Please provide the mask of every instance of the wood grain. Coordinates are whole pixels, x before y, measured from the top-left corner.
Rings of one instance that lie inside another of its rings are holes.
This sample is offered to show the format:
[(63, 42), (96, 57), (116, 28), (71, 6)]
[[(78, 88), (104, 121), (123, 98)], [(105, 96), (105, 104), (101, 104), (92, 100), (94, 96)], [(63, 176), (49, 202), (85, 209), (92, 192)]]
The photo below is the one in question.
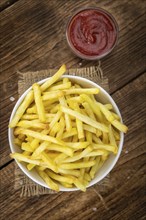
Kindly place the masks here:
[(0, 3), (0, 12), (7, 8), (11, 6), (17, 1), (19, 0), (1, 0)]
[(109, 186), (104, 191), (99, 191), (103, 198), (105, 203), (104, 206), (97, 194), (98, 190), (97, 186), (89, 188), (86, 193), (76, 192), (63, 193), (55, 195), (47, 195), (38, 197), (26, 198), (19, 198), (19, 191), (15, 191), (13, 187), (14, 179), (14, 162), (13, 162), (1, 170), (1, 210), (3, 210), (1, 214), (1, 220), (20, 219), (26, 220), (30, 219), (37, 220), (39, 219), (44, 220), (48, 219), (51, 220), (64, 220), (62, 219), (73, 220), (83, 219), (88, 220), (106, 220), (104, 219), (117, 220), (122, 219), (126, 220), (133, 219), (131, 220), (144, 219), (146, 213), (144, 207), (145, 198), (144, 194), (145, 190), (145, 181), (144, 177), (145, 169), (145, 123), (143, 119), (145, 115), (144, 106), (145, 106), (144, 99), (144, 95), (145, 87), (144, 83), (145, 75), (143, 75), (130, 83), (120, 90), (119, 90), (112, 96), (120, 107), (125, 122), (129, 127), (129, 131), (125, 136), (125, 141), (123, 150), (120, 159), (111, 173)]
[[(0, 16), (1, 22), (1, 36), (0, 40), (2, 45), (1, 50), (1, 66), (0, 83), (1, 91), (0, 95), (1, 103), (1, 110), (0, 114), (2, 143), (1, 144), (1, 157), (0, 165), (3, 165), (9, 161), (9, 149), (7, 137), (7, 129), (9, 117), (15, 103), (18, 97), (17, 88), (17, 80), (18, 82), (17, 70), (25, 71), (46, 69), (49, 68), (58, 68), (62, 63), (66, 63), (68, 67), (72, 67), (87, 66), (98, 64), (96, 61), (92, 62), (85, 61), (78, 58), (72, 54), (67, 45), (65, 34), (65, 28), (68, 20), (74, 11), (82, 7), (95, 6), (102, 7), (112, 13), (118, 21), (120, 31), (119, 34), (119, 43), (112, 53), (107, 57), (102, 60), (103, 74), (109, 78), (110, 88), (110, 93), (114, 93), (117, 89), (122, 87), (145, 71), (144, 57), (145, 53), (145, 15), (144, 17), (145, 8), (144, 1), (139, 1), (138, 5), (136, 0), (128, 2), (127, 0), (121, 1), (95, 1), (81, 0), (76, 2), (76, 5), (73, 0), (56, 1), (42, 0), (41, 2), (38, 0), (31, 0), (29, 1), (21, 0), (1, 12)], [(14, 97), (15, 101), (11, 102), (9, 97)]]

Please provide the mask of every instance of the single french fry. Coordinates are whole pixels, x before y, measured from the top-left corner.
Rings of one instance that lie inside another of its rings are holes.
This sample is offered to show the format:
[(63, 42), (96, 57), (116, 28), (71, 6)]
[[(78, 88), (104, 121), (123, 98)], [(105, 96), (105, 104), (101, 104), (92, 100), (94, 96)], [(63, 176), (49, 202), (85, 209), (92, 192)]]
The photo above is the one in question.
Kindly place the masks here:
[(9, 125), (10, 128), (14, 128), (17, 124), (20, 119), (26, 110), (32, 102), (34, 98), (34, 95), (32, 89), (26, 96), (18, 108), (14, 116)]
[(68, 163), (60, 164), (59, 167), (63, 169), (78, 169), (82, 168), (91, 167), (97, 162), (95, 161), (91, 161), (87, 162), (89, 161), (85, 162), (81, 161), (83, 162)]
[[(66, 129), (69, 133), (70, 132), (72, 128), (70, 116), (69, 115), (65, 113), (65, 119)], [(67, 104), (65, 98), (63, 97), (65, 96), (59, 98), (60, 105), (61, 104), (63, 106), (67, 107)]]
[(92, 157), (106, 155), (107, 153), (107, 151), (103, 149), (104, 150), (94, 150), (91, 152), (90, 152), (86, 155), (83, 157), (90, 157), (91, 158)]
[(67, 142), (66, 145), (76, 150), (83, 149), (87, 147), (90, 143), (86, 141), (84, 142)]
[(31, 159), (31, 158), (32, 157), (23, 155), (20, 153), (11, 153), (10, 156), (12, 158), (23, 162), (30, 163), (37, 165), (41, 164), (40, 163), (40, 160)]
[(128, 131), (128, 127), (127, 126), (123, 124), (119, 121), (115, 119), (116, 120), (114, 120), (111, 122), (113, 126), (119, 130), (120, 131), (126, 133)]
[(36, 114), (26, 114), (28, 113), (24, 114), (21, 118), (22, 121), (22, 119), (25, 120), (31, 120), (38, 119), (38, 115)]
[(43, 103), (41, 94), (41, 90), (40, 86), (36, 83), (35, 82), (32, 86), (34, 93), (34, 98), (37, 110), (37, 113), (39, 118), (41, 122), (45, 122), (46, 118), (45, 111)]
[(54, 98), (58, 97), (58, 98), (63, 96), (64, 94), (64, 92), (62, 91), (52, 91), (50, 92), (44, 92), (42, 98), (43, 101), (48, 100), (54, 99)]
[(50, 143), (47, 147), (46, 149), (51, 150), (53, 150), (64, 153), (65, 154), (72, 157), (73, 155), (73, 150), (70, 148), (64, 145), (65, 146), (61, 146), (56, 144)]
[(65, 82), (67, 83), (63, 83), (59, 85), (51, 86), (48, 91), (55, 91), (60, 90), (69, 89), (71, 86), (71, 82)]
[(78, 135), (78, 139), (80, 139), (84, 138), (84, 133), (83, 126), (83, 122), (81, 120), (77, 119), (76, 120), (77, 129)]
[(44, 91), (47, 89), (61, 77), (66, 71), (66, 66), (63, 64), (57, 72), (44, 83), (41, 85), (41, 90)]
[(93, 127), (89, 125), (85, 124), (83, 124), (83, 129), (86, 131), (88, 131), (92, 133), (96, 134), (96, 128)]
[(106, 150), (112, 152), (115, 154), (117, 153), (117, 146), (115, 146), (108, 144), (95, 144), (93, 142), (91, 146), (95, 149), (97, 149)]
[(44, 124), (40, 122), (36, 122), (35, 120), (30, 121), (26, 120), (22, 120), (18, 122), (16, 126), (26, 128), (37, 128), (44, 129), (48, 129), (48, 124)]
[(64, 142), (54, 137), (52, 137), (48, 135), (46, 135), (42, 133), (37, 132), (27, 129), (22, 129), (21, 132), (22, 134), (29, 135), (37, 139), (47, 141), (61, 145), (65, 145)]
[(99, 93), (99, 89), (97, 88), (75, 88), (73, 89), (71, 88), (67, 90), (63, 90), (64, 93), (65, 91), (65, 95), (76, 94), (98, 94)]

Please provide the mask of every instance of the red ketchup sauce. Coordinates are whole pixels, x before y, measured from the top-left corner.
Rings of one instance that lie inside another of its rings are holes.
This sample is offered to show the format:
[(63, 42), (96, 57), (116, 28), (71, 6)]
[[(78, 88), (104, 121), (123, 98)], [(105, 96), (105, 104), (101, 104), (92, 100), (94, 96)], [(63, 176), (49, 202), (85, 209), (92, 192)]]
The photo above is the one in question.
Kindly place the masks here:
[(75, 14), (77, 15), (73, 16), (68, 25), (67, 32), (67, 34), (68, 42), (72, 50), (79, 56), (86, 59), (91, 59), (100, 58), (107, 54), (112, 50), (115, 45), (117, 41), (118, 29), (117, 24), (113, 17), (107, 12), (105, 10), (99, 9), (85, 9)]

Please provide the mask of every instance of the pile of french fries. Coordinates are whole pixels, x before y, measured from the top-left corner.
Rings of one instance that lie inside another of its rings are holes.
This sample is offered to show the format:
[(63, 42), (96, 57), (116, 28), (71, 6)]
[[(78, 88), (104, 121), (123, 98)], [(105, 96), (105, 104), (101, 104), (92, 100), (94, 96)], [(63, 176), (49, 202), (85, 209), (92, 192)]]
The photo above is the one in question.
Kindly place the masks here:
[(60, 78), (66, 71), (66, 66), (62, 65), (60, 69), (54, 75), (41, 85), (36, 83), (32, 85), (32, 89), (28, 93), (18, 108), (14, 116), (9, 125), (10, 128), (14, 128), (14, 143), (22, 149), (22, 153), (12, 153), (11, 157), (21, 162), (26, 164), (28, 171), (35, 169), (48, 186), (55, 191), (59, 191), (59, 186), (61, 185), (67, 188), (76, 187), (85, 192), (86, 188), (95, 175), (103, 164), (108, 158), (111, 153), (117, 154), (120, 137), (120, 131), (127, 133), (127, 127), (121, 123), (118, 115), (114, 113), (113, 108), (111, 104), (103, 104), (97, 101), (94, 96), (100, 92), (98, 88), (81, 88), (81, 86), (72, 82), (67, 78)]

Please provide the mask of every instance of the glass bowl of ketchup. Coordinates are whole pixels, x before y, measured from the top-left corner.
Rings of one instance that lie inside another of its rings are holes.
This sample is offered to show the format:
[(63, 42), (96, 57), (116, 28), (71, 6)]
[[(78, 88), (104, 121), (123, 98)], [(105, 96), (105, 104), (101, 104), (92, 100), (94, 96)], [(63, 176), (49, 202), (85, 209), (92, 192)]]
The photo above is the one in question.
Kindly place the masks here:
[(77, 56), (83, 58), (81, 59), (93, 60), (97, 60), (102, 58), (111, 52), (117, 43), (118, 39), (118, 25), (116, 21), (112, 15), (110, 13), (103, 9), (99, 8), (87, 8), (79, 11), (74, 14), (69, 21), (67, 25), (66, 32), (67, 41), (71, 49)]

